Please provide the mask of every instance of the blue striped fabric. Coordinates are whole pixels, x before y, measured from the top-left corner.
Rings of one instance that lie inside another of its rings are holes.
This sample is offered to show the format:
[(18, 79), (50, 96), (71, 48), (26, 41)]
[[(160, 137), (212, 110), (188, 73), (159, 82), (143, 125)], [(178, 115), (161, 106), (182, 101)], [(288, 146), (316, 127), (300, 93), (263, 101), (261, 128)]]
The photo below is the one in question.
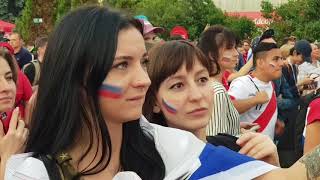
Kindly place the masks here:
[(230, 150), (224, 147), (218, 146), (220, 147), (215, 147), (208, 144), (207, 144), (201, 154), (199, 158), (201, 163), (201, 165), (193, 174), (190, 178), (190, 180), (194, 180), (199, 179), (204, 177), (222, 172), (247, 162), (254, 161), (255, 159), (245, 156)]

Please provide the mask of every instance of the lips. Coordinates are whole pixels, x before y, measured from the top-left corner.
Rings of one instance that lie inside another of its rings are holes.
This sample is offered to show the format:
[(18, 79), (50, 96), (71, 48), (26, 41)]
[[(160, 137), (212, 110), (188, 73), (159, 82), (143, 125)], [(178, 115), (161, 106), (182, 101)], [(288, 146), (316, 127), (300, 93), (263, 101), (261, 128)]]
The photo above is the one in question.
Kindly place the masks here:
[(195, 109), (187, 113), (187, 114), (195, 116), (200, 116), (207, 115), (205, 114), (209, 111), (208, 110), (207, 108), (198, 108), (196, 109)]
[(11, 97), (2, 97), (1, 96), (0, 101), (10, 101), (14, 99)]
[(144, 99), (145, 96), (143, 95), (139, 96), (137, 96), (130, 98), (127, 99), (127, 101), (135, 101)]

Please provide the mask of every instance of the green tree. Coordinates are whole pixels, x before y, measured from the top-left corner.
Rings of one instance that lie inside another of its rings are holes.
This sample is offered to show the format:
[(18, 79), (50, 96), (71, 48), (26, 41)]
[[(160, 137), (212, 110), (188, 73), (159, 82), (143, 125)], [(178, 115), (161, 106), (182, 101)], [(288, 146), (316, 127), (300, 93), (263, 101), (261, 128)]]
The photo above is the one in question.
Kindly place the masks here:
[[(266, 6), (262, 6), (263, 15), (267, 18), (271, 16), (271, 18), (273, 21), (270, 26), (271, 28), (275, 29), (277, 39), (281, 42), (282, 39), (291, 35), (295, 35), (300, 39), (307, 39), (311, 41), (320, 40), (320, 29), (319, 25), (320, 25), (319, 21), (320, 17), (319, 11), (320, 7), (320, 0), (289, 0), (288, 3), (283, 4), (277, 7), (270, 7), (270, 5)], [(264, 4), (268, 4), (265, 1)]]
[(1, 0), (0, 7), (0, 19), (3, 20), (13, 23), (14, 23), (17, 17), (19, 16), (22, 9), (24, 5), (24, 0)]
[[(17, 30), (23, 37), (25, 41), (25, 42), (29, 43), (34, 42), (34, 41), (37, 37), (41, 35), (45, 35), (49, 34), (52, 30), (54, 26), (55, 18), (55, 9), (56, 3), (55, 1), (39, 0), (26, 0), (26, 3), (22, 13), (22, 16), (16, 21)], [(36, 23), (34, 22), (34, 18), (40, 18), (42, 19), (42, 23)]]
[(240, 39), (252, 39), (254, 35), (257, 31), (257, 28), (253, 21), (252, 21), (245, 17), (227, 17), (225, 22), (225, 26), (230, 28)]
[(167, 35), (174, 26), (179, 25), (183, 26), (187, 28), (191, 39), (197, 39), (201, 33), (206, 25), (207, 24), (223, 24), (225, 17), (222, 11), (215, 6), (211, 0), (148, 0), (143, 0), (138, 3), (136, 7), (135, 14), (142, 14), (147, 16), (151, 21), (155, 25), (163, 27), (168, 30)]
[(57, 6), (55, 14), (56, 23), (58, 23), (63, 16), (69, 11), (70, 11), (71, 7), (71, 0), (57, 0), (56, 6)]
[(71, 0), (71, 9), (77, 8), (78, 6), (86, 4), (99, 4), (99, 0)]
[(32, 0), (26, 0), (25, 5), (25, 6), (22, 12), (22, 16), (16, 21), (16, 29), (23, 37), (25, 41), (28, 41), (30, 37), (30, 32), (31, 24), (33, 23), (32, 20), (33, 2)]

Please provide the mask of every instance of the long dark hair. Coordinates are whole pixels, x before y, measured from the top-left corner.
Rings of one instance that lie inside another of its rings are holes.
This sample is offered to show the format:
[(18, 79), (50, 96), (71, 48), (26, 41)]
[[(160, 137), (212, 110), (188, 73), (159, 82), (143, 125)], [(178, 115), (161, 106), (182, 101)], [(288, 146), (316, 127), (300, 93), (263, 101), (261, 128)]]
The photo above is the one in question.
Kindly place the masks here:
[(213, 75), (217, 75), (220, 73), (221, 69), (218, 63), (219, 57), (220, 59), (219, 50), (221, 48), (225, 48), (229, 49), (234, 48), (237, 42), (237, 40), (236, 36), (232, 31), (225, 27), (221, 25), (214, 25), (205, 30), (201, 35), (198, 44), (198, 46), (202, 51), (211, 61), (214, 67), (215, 72), (213, 72)]
[(146, 99), (143, 108), (143, 114), (152, 122), (163, 126), (167, 126), (166, 119), (162, 113), (153, 113), (153, 108), (156, 102), (156, 94), (157, 94), (161, 84), (164, 81), (170, 76), (174, 74), (185, 64), (186, 66), (186, 70), (189, 71), (192, 69), (196, 59), (207, 69), (210, 74), (212, 65), (211, 64), (205, 55), (201, 51), (201, 50), (191, 43), (184, 40), (173, 40), (158, 45), (153, 48), (149, 51), (149, 55), (150, 63), (148, 66), (148, 74), (151, 80), (151, 84), (147, 92)]
[[(27, 152), (34, 152), (34, 157), (41, 157), (49, 155), (54, 157), (74, 145), (78, 134), (84, 128), (89, 130), (90, 138), (89, 146), (85, 154), (81, 157), (80, 161), (85, 157), (92, 148), (93, 138), (99, 138), (100, 148), (102, 144), (102, 156), (98, 155), (96, 149), (96, 158), (100, 161), (91, 168), (88, 167), (78, 174), (80, 176), (94, 174), (98, 173), (105, 169), (110, 162), (111, 152), (111, 143), (110, 136), (105, 121), (102, 116), (98, 102), (98, 90), (111, 68), (113, 63), (116, 51), (118, 34), (121, 30), (129, 29), (134, 27), (127, 18), (116, 12), (112, 11), (105, 7), (93, 6), (78, 9), (67, 15), (60, 23), (50, 37), (45, 55), (39, 84), (39, 88), (35, 107), (31, 122), (29, 139), (26, 149)], [(138, 120), (134, 120), (123, 125), (123, 137), (120, 158), (122, 169), (126, 171), (134, 171), (143, 179), (163, 179), (165, 174), (165, 168), (161, 157), (155, 147), (154, 142), (143, 133)], [(61, 178), (53, 160), (43, 159), (51, 180), (60, 180)]]

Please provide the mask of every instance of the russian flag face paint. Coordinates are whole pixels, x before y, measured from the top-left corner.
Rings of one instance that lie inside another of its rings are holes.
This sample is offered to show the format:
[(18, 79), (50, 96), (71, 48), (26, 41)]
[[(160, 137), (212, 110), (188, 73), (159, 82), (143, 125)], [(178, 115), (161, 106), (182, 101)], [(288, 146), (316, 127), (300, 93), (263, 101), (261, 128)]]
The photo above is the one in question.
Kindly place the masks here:
[(104, 84), (100, 87), (99, 94), (99, 95), (103, 97), (117, 99), (121, 97), (122, 95), (122, 89), (119, 87), (114, 86), (106, 84)]
[(273, 63), (269, 63), (269, 66), (273, 68), (275, 68), (277, 66)]
[(162, 102), (165, 108), (168, 112), (172, 114), (176, 114), (177, 112), (177, 111), (173, 106), (168, 103), (163, 99), (162, 98)]

